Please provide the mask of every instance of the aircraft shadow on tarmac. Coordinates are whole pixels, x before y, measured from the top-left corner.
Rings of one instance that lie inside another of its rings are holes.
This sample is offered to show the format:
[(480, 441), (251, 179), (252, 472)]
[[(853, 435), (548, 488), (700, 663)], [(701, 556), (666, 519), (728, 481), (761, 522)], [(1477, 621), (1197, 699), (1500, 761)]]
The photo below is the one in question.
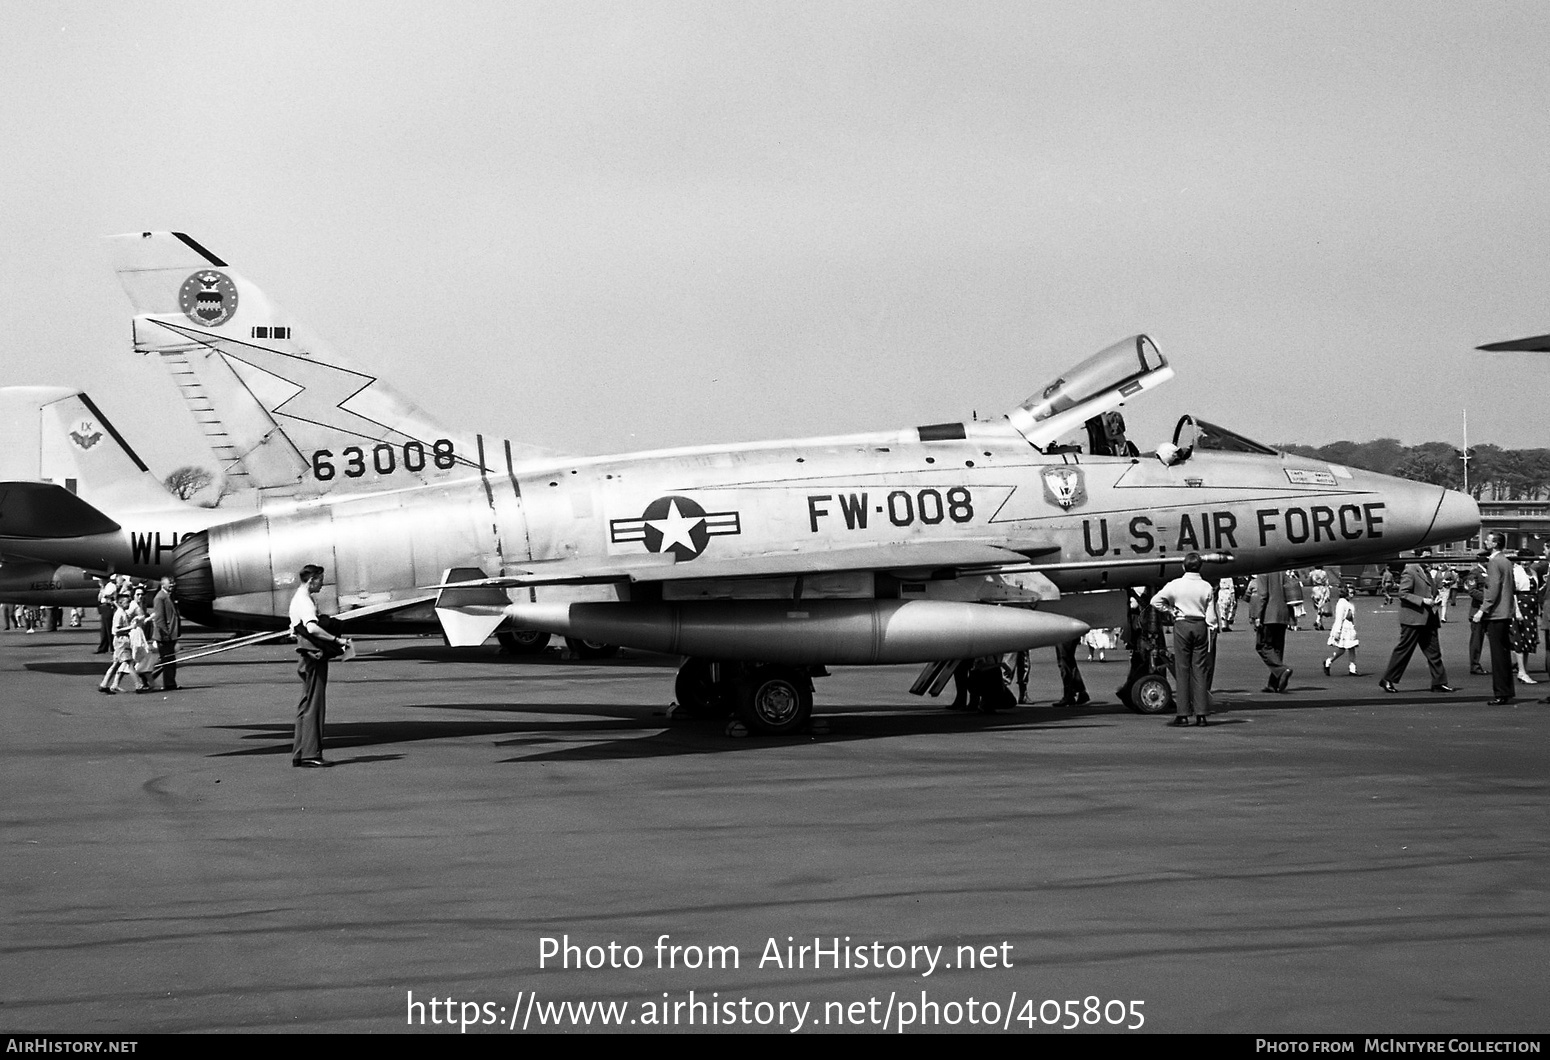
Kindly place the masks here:
[[(252, 733), (245, 739), (259, 739), (272, 738), (277, 742), (269, 745), (210, 755), (211, 758), (241, 757), (260, 755), (276, 756), (291, 753), (293, 730), (291, 726), (222, 726), (221, 728), (239, 729), (272, 730)], [(331, 764), (335, 766), (368, 764), (401, 760), (405, 756), (401, 754), (377, 754), (340, 757), (338, 752), (348, 747), (361, 743), (371, 743), (377, 741), (364, 740), (336, 739), (331, 736), (325, 741)]]
[[(331, 722), (326, 726), (325, 749), (333, 753), (345, 748), (435, 740), (548, 732), (604, 732), (614, 730), (634, 731), (649, 727), (645, 723), (622, 719), (607, 719), (594, 716), (609, 708), (584, 708), (592, 716), (585, 721), (547, 722), (492, 722), (468, 720), (440, 721), (413, 720), (370, 722)], [(217, 753), (210, 756), (215, 758), (289, 754), (294, 730), (291, 724), (230, 724), (211, 728), (248, 732), (244, 740), (265, 741), (264, 745)], [(435, 709), (472, 709), (465, 705), (435, 705)]]
[[(1026, 711), (993, 714), (955, 713), (905, 708), (859, 708), (858, 713), (839, 708), (837, 713), (815, 713), (814, 720), (820, 729), (781, 737), (733, 738), (727, 734), (727, 720), (655, 719), (658, 724), (638, 728), (656, 730), (650, 735), (627, 739), (580, 744), (573, 743), (547, 751), (503, 759), (504, 764), (540, 761), (594, 761), (747, 752), (818, 742), (830, 743), (991, 731), (1082, 728), (1102, 727), (1094, 721), (1079, 721), (1069, 712)], [(542, 738), (497, 741), (497, 746), (517, 748), (550, 741)]]
[(103, 655), (99, 661), (25, 663), (22, 668), (34, 672), (68, 676), (95, 676), (100, 678), (107, 668), (109, 656)]
[(1294, 684), (1286, 693), (1280, 694), (1242, 689), (1213, 689), (1214, 696), (1232, 696), (1231, 704), (1223, 704), (1221, 709), (1230, 712), (1300, 710), (1373, 706), (1395, 707), (1425, 705), (1469, 704), (1489, 698), (1489, 691), (1460, 689), (1450, 693), (1433, 693), (1424, 685), (1413, 688), (1402, 688), (1399, 694), (1384, 694), (1373, 685), (1373, 693), (1333, 695), (1329, 686), (1319, 684), (1300, 686)]
[[(831, 742), (1017, 729), (1101, 727), (1100, 715), (1125, 712), (1122, 707), (1060, 711), (1036, 708), (987, 715), (905, 707), (842, 707), (814, 715), (820, 730), (783, 737), (730, 738), (726, 720), (668, 718), (662, 708), (588, 704), (439, 703), (411, 705), (411, 709), (497, 712), (546, 715), (545, 720), (408, 720), (328, 723), (324, 749), (332, 756), (349, 748), (475, 737), (504, 737), (493, 741), (494, 747), (539, 751), (506, 758), (502, 762), (612, 760), (753, 751), (821, 740)], [(211, 754), (215, 758), (290, 754), (293, 728), (290, 724), (223, 724), (212, 728), (246, 733), (242, 740), (263, 742), (259, 745)], [(350, 761), (386, 760), (403, 756), (384, 755)], [(580, 715), (555, 721), (553, 715)]]

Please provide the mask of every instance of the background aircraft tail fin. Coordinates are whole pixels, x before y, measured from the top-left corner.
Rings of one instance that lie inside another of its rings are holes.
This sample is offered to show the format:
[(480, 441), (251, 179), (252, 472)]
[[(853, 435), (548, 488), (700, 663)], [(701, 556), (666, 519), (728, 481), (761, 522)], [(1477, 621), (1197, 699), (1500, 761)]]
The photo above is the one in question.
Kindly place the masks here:
[[(163, 509), (176, 505), (166, 485), (153, 476), (142, 459), (84, 392), (58, 387), (0, 387), (0, 479), (14, 481), (53, 482), (95, 506), (116, 512), (133, 512)], [(200, 488), (188, 488), (181, 499), (188, 499), (217, 483), (205, 482)]]
[(264, 495), (309, 497), (334, 492), (396, 488), (445, 478), (462, 477), (495, 460), (482, 454), (484, 439), (448, 428), (367, 369), (352, 363), (221, 259), (183, 233), (147, 232), (107, 237), (115, 271), (134, 308), (135, 352), (160, 359), (203, 431), (228, 480), (228, 491), (255, 490)]

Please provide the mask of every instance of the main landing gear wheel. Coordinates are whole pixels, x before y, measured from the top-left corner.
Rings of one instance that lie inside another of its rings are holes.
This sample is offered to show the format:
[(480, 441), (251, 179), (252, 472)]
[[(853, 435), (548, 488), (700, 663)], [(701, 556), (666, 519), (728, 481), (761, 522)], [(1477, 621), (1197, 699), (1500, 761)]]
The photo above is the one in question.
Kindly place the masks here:
[(718, 682), (713, 679), (713, 665), (709, 660), (691, 658), (685, 661), (680, 668), (675, 679), (675, 696), (678, 704), (689, 717), (700, 719), (714, 719), (726, 717), (732, 710), (730, 688), (725, 682)]
[(813, 703), (811, 681), (804, 673), (783, 666), (762, 666), (755, 669), (738, 682), (735, 708), (737, 716), (752, 732), (768, 735), (785, 735), (801, 731), (810, 720)]
[(1167, 713), (1174, 708), (1173, 694), (1166, 678), (1156, 674), (1148, 674), (1137, 680), (1130, 688), (1128, 699), (1131, 709), (1142, 714), (1155, 715)]
[(620, 650), (618, 646), (566, 637), (566, 644), (574, 656), (581, 659), (602, 659), (615, 657)]
[(549, 633), (527, 630), (496, 633), (496, 638), (503, 653), (514, 655), (534, 655), (542, 653), (549, 644), (551, 637)]

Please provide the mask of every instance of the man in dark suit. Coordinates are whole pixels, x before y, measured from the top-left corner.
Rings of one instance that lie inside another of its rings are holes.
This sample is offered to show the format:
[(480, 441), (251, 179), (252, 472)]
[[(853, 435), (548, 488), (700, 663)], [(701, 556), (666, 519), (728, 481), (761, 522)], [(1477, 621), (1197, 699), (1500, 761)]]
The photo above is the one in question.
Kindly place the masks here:
[(164, 690), (169, 691), (179, 689), (176, 676), (176, 645), (181, 633), (181, 617), (175, 601), (175, 579), (165, 575), (160, 582), (161, 588), (153, 602), (153, 630), (160, 662), (159, 668)]
[(1484, 623), (1491, 654), (1493, 695), (1490, 705), (1507, 705), (1515, 701), (1514, 673), (1510, 655), (1511, 628), (1514, 617), (1514, 579), (1511, 561), (1504, 552), (1505, 536), (1496, 530), (1486, 534), (1486, 542), (1491, 554), (1487, 562), (1486, 590), (1481, 605), (1471, 617), (1472, 622)]
[(1290, 609), (1286, 600), (1286, 576), (1284, 572), (1256, 575), (1251, 588), (1250, 621), (1256, 632), (1256, 651), (1271, 671), (1264, 691), (1285, 693), (1293, 671), (1283, 663), (1286, 630), (1290, 619)]
[(1484, 561), (1489, 558), (1489, 552), (1480, 552), (1476, 558), (1482, 562), (1475, 563), (1465, 578), (1464, 585), (1470, 597), (1470, 636), (1469, 647), (1470, 675), (1484, 675), (1488, 672), (1479, 664), (1485, 642), (1486, 622), (1474, 619), (1483, 604), (1488, 574)]
[(1435, 692), (1451, 692), (1438, 643), (1439, 617), (1442, 590), (1438, 588), (1426, 563), (1431, 549), (1417, 549), (1417, 561), (1406, 565), (1400, 579), (1398, 599), (1399, 605), (1400, 636), (1380, 684), (1386, 692), (1398, 693), (1397, 683), (1402, 677), (1413, 653), (1419, 647), (1426, 657), (1431, 675), (1431, 690)]

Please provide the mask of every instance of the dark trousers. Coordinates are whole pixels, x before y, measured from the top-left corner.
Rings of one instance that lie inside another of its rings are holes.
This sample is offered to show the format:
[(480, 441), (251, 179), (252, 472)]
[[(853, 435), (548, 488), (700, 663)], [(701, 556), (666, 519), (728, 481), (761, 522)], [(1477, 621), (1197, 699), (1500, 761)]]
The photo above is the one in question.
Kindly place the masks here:
[(1434, 617), (1423, 625), (1400, 625), (1400, 639), (1394, 649), (1382, 680), (1396, 685), (1402, 678), (1409, 661), (1417, 648), (1421, 649), (1428, 663), (1433, 687), (1447, 684), (1447, 677), (1438, 642), (1439, 621)]
[(111, 651), (111, 629), (115, 608), (113, 604), (99, 605), (97, 609), (101, 620), (99, 643), (95, 653), (100, 654)]
[(1208, 672), (1209, 636), (1205, 619), (1181, 618), (1175, 620), (1173, 631), (1174, 666), (1179, 714), (1207, 715), (1209, 704), (1209, 676)]
[[(1487, 623), (1483, 620), (1470, 622), (1469, 662), (1471, 671), (1479, 668), (1483, 648), (1485, 643)], [(1478, 605), (1474, 605), (1477, 610)]]
[(298, 673), (303, 684), (303, 693), (298, 703), (293, 743), (293, 761), (321, 758), (326, 710), (326, 691), (328, 672), (328, 660), (303, 653), (299, 655)]
[(1287, 625), (1281, 624), (1261, 623), (1256, 633), (1256, 651), (1271, 671), (1267, 688), (1276, 686), (1289, 668), (1284, 665), (1283, 658)]
[(172, 690), (178, 688), (176, 677), (176, 642), (168, 640), (157, 640), (157, 647), (160, 666), (158, 671), (162, 679), (162, 687), (167, 690)]
[(1077, 649), (1080, 642), (1080, 637), (1056, 646), (1057, 666), (1062, 682), (1063, 693), (1062, 700), (1073, 704), (1087, 696), (1087, 691), (1077, 663)]
[(1515, 699), (1514, 669), (1511, 657), (1511, 645), (1510, 641), (1512, 621), (1508, 619), (1487, 621), (1483, 623), (1486, 627), (1486, 636), (1490, 649), (1493, 697), (1497, 699)]

